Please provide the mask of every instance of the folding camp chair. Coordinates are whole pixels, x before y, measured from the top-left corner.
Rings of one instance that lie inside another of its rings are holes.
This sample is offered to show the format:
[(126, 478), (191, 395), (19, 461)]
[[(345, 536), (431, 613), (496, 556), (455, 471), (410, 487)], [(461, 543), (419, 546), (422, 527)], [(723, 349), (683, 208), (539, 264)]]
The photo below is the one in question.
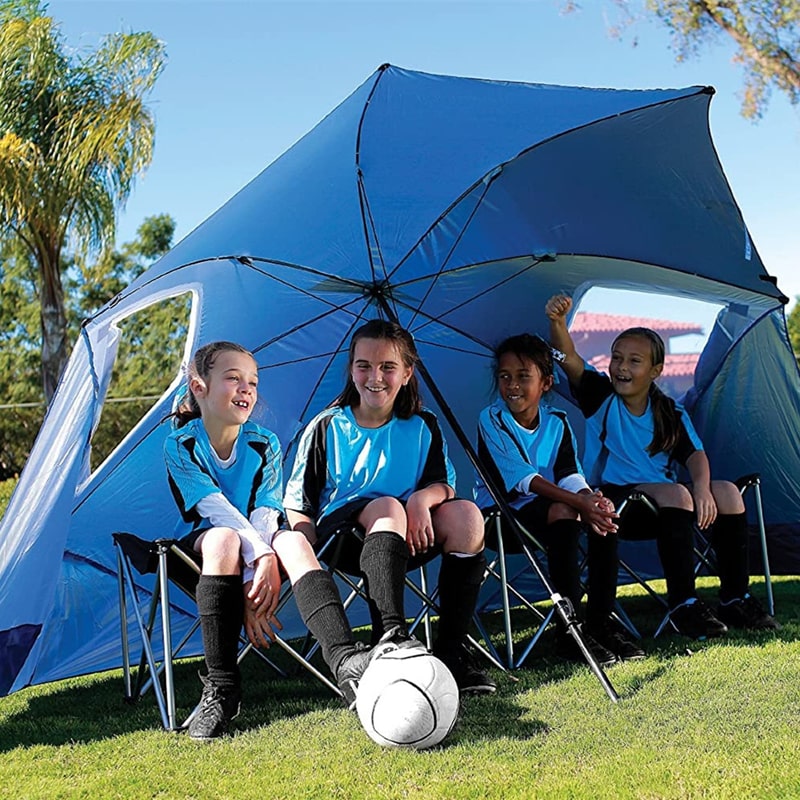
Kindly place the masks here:
[[(486, 548), (495, 555), (487, 563), (485, 582), (492, 579), (498, 583), (503, 616), (505, 653), (504, 664), (510, 669), (520, 668), (555, 615), (555, 606), (551, 606), (547, 613), (542, 613), (515, 584), (524, 572), (538, 575), (542, 568), (533, 550), (522, 546), (508, 537), (502, 525), (502, 513), (498, 510), (492, 510), (485, 517), (486, 537)], [(515, 657), (511, 615), (512, 597), (517, 605), (523, 607), (533, 615), (536, 627), (534, 634), (519, 657)], [(497, 659), (502, 660), (479, 618), (477, 624), (487, 646)], [(509, 570), (512, 560), (522, 563), (513, 576), (509, 578)]]
[[(182, 611), (170, 603), (169, 594), (171, 583), (194, 601), (197, 582), (201, 571), (199, 555), (186, 549), (175, 539), (144, 540), (130, 533), (119, 532), (112, 534), (117, 556), (124, 685), (126, 702), (135, 702), (152, 687), (164, 728), (173, 731), (185, 727), (195, 712), (181, 725), (177, 725), (173, 665), (200, 625), (199, 616), (195, 618), (179, 642), (173, 645), (173, 618)], [(337, 695), (342, 696), (338, 687), (276, 633), (276, 644), (298, 664), (307, 670)], [(238, 657), (240, 662), (251, 650), (282, 677), (288, 674), (264, 653), (240, 635), (241, 647)], [(131, 612), (135, 619), (141, 653), (137, 669), (132, 669), (132, 656), (135, 645), (129, 638), (129, 621)], [(155, 574), (155, 585), (150, 591), (136, 581), (134, 571), (142, 575)], [(276, 613), (285, 606), (292, 594), (288, 580), (282, 590)]]
[[(510, 521), (503, 514), (513, 515), (513, 509), (491, 510), (485, 517), (487, 547), (492, 550), (496, 547), (497, 556), (487, 567), (486, 578), (494, 578), (500, 582), (503, 610), (507, 666), (511, 669), (520, 667), (524, 662), (548, 625), (557, 616), (562, 620), (590, 668), (600, 682), (612, 702), (617, 702), (618, 696), (597, 660), (587, 646), (577, 616), (570, 600), (555, 592), (550, 585), (545, 571), (536, 555), (536, 550), (544, 552), (545, 548), (528, 529), (514, 516)], [(544, 592), (553, 601), (547, 613), (541, 613), (508, 578), (508, 563), (509, 549), (519, 554), (523, 561), (523, 571), (531, 571), (541, 584)], [(512, 594), (529, 611), (533, 614), (536, 621), (536, 630), (519, 657), (515, 658), (512, 631), (510, 598)], [(518, 528), (517, 535), (510, 535), (506, 528)], [(491, 647), (491, 640), (481, 628), (483, 637)], [(500, 658), (492, 647), (495, 657)]]
[[(755, 510), (767, 599), (767, 610), (770, 615), (774, 615), (774, 600), (760, 486), (760, 473), (750, 473), (732, 481), (746, 500), (749, 492), (755, 499)], [(712, 574), (716, 571), (712, 544), (700, 529), (695, 528), (695, 575), (700, 574), (703, 569)], [(656, 638), (671, 622), (668, 605), (664, 597), (656, 592), (642, 576), (620, 557), (620, 568), (647, 591), (666, 611), (654, 634)], [(648, 510), (655, 517), (658, 513), (658, 508), (654, 501), (641, 491), (633, 490), (620, 504), (617, 510), (620, 516), (628, 506), (635, 503)], [(640, 634), (617, 602), (617, 613), (621, 622), (636, 635)]]

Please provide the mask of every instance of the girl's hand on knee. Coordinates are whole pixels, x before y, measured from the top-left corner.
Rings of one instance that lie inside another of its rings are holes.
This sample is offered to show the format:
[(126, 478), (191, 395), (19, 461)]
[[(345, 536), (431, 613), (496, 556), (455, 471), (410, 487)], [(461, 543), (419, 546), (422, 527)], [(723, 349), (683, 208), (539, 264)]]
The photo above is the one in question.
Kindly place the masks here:
[(717, 508), (710, 487), (695, 485), (692, 488), (696, 517), (698, 526), (702, 531), (711, 526), (717, 517)]
[(406, 538), (410, 556), (425, 552), (434, 545), (435, 537), (431, 513), (429, 508), (416, 493), (411, 495), (406, 505), (407, 521), (407, 534)]
[(269, 617), (274, 613), (279, 598), (281, 581), (279, 571), (277, 556), (273, 553), (267, 553), (255, 562), (255, 572), (251, 587), (245, 589), (246, 600), (251, 602), (254, 608), (262, 608)]

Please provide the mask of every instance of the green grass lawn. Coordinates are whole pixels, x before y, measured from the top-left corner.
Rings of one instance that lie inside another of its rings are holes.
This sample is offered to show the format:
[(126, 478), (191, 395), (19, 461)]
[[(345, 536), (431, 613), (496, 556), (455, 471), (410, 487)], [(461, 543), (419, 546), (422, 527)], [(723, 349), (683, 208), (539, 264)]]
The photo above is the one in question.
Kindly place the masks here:
[[(28, 689), (0, 700), (0, 798), (491, 798), (800, 798), (800, 582), (794, 578), (777, 578), (775, 586), (776, 603), (783, 628), (778, 634), (734, 635), (716, 643), (694, 643), (670, 634), (645, 642), (650, 655), (642, 662), (617, 665), (606, 672), (621, 698), (613, 705), (589, 669), (555, 660), (549, 633), (514, 680), (496, 671), (499, 687), (496, 696), (464, 699), (456, 728), (441, 747), (423, 752), (381, 749), (367, 738), (356, 718), (311, 678), (275, 679), (256, 658), (245, 660), (245, 706), (231, 737), (202, 746), (186, 736), (162, 731), (152, 695), (129, 707), (123, 703), (121, 673), (111, 672)], [(177, 669), (178, 703), (184, 717), (198, 698), (197, 661), (181, 663)], [(654, 601), (627, 587), (625, 604), (636, 623), (652, 631), (659, 617)], [(701, 592), (713, 600), (713, 581), (703, 579)]]

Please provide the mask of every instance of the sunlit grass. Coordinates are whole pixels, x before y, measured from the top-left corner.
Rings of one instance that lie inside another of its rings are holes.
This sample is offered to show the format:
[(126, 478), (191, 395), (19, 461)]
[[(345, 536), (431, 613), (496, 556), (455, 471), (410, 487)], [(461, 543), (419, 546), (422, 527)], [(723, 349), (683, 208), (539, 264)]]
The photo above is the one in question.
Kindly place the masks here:
[[(732, 635), (719, 642), (698, 644), (672, 635), (645, 641), (649, 656), (642, 662), (617, 665), (606, 672), (621, 699), (613, 705), (590, 670), (555, 660), (549, 633), (514, 680), (497, 671), (499, 690), (496, 696), (464, 699), (457, 727), (442, 747), (426, 752), (381, 749), (365, 736), (356, 718), (311, 678), (278, 679), (255, 659), (245, 660), (245, 705), (232, 736), (203, 747), (183, 735), (163, 732), (152, 696), (131, 707), (123, 704), (120, 672), (106, 673), (25, 690), (0, 700), (0, 798), (403, 798), (800, 798), (800, 767), (796, 756), (800, 702), (800, 585), (795, 578), (777, 578), (774, 592), (783, 629), (775, 635)], [(624, 589), (626, 607), (643, 630), (653, 630), (660, 616), (654, 602), (636, 589)], [(177, 671), (179, 713), (186, 715), (199, 695), (196, 661), (180, 664)], [(702, 580), (702, 592), (712, 601), (714, 581)], [(515, 614), (521, 640), (525, 635), (523, 614)]]

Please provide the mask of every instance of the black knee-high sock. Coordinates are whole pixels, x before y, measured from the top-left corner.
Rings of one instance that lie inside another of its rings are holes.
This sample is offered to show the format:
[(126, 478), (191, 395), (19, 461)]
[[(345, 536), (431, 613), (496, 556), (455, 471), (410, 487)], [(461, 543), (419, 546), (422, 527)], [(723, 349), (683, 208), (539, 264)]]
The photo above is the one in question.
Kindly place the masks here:
[(225, 690), (238, 690), (240, 685), (240, 675), (237, 661), (239, 638), (243, 623), (244, 605), (242, 578), (238, 575), (201, 575), (198, 581), (196, 593), (196, 601), (201, 623), (205, 660), (209, 679), (215, 685)]
[(583, 592), (580, 580), (578, 558), (578, 546), (581, 529), (581, 524), (577, 520), (561, 519), (547, 525), (546, 549), (548, 562), (548, 569), (553, 589), (560, 594), (570, 600), (577, 616), (581, 617), (581, 601)]
[(372, 639), (374, 644), (389, 628), (397, 626), (405, 629), (406, 625), (404, 606), (405, 577), (408, 558), (408, 550), (405, 540), (399, 534), (389, 531), (377, 531), (366, 536), (360, 556), (360, 568), (365, 580), (371, 617), (373, 622)]
[(353, 650), (354, 642), (351, 629), (345, 614), (339, 593), (331, 576), (327, 571), (321, 569), (310, 571), (297, 580), (293, 587), (296, 603), (304, 623), (320, 644), (324, 659), (335, 676), (343, 658)]
[(619, 567), (618, 552), (618, 534), (608, 533), (604, 537), (589, 531), (587, 542), (588, 548), (588, 578), (587, 621), (590, 625), (601, 624), (614, 612)]
[(720, 582), (720, 601), (725, 602), (742, 597), (747, 593), (749, 585), (749, 537), (745, 513), (720, 515), (714, 522), (711, 534), (711, 542), (715, 551)]
[(461, 644), (467, 635), (485, 573), (486, 561), (484, 552), (469, 556), (457, 556), (453, 554), (443, 554), (438, 582), (440, 615), (437, 642), (437, 648), (447, 649)]
[(694, 512), (672, 507), (661, 507), (658, 517), (657, 540), (658, 551), (666, 579), (669, 608), (674, 608), (695, 595), (694, 554), (693, 550), (694, 538)]

